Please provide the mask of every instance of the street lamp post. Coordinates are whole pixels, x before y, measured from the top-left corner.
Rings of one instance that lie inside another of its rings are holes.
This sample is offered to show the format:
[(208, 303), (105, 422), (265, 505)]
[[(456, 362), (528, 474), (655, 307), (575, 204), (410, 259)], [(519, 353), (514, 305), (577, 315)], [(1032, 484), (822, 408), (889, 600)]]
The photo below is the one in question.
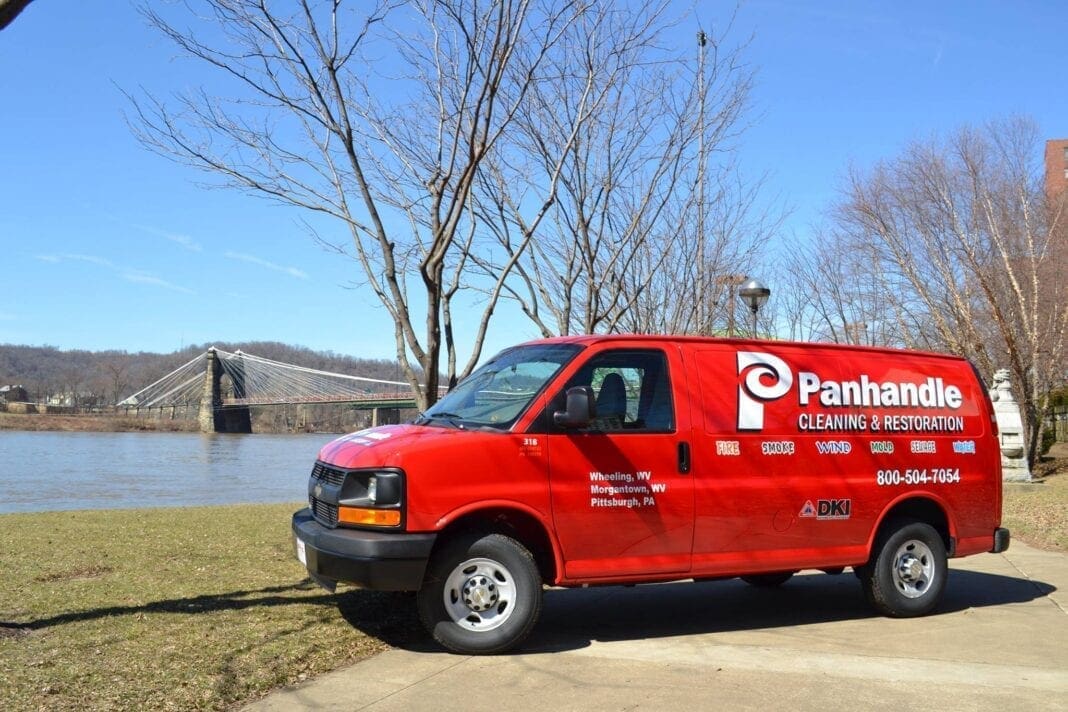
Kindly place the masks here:
[[(725, 304), (727, 309), (728, 329), (727, 336), (733, 338), (735, 329), (735, 302), (732, 296), (734, 288), (743, 284), (746, 280), (747, 276), (743, 274), (728, 274), (717, 277), (716, 282), (716, 286), (721, 289), (725, 288), (726, 294)], [(722, 293), (717, 290), (718, 294)]]
[(742, 285), (738, 292), (739, 297), (744, 301), (749, 308), (752, 316), (752, 336), (757, 336), (757, 319), (759, 310), (767, 301), (772, 291), (756, 279), (751, 279)]
[(845, 330), (847, 342), (860, 345), (865, 339), (863, 338), (868, 328), (867, 324), (863, 322), (853, 322), (845, 324)]

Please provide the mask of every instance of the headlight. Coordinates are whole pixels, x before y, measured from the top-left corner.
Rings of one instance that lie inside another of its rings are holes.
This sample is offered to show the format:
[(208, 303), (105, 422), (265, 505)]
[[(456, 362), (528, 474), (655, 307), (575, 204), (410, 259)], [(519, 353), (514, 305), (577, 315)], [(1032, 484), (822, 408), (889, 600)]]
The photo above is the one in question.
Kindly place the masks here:
[(344, 506), (398, 507), (402, 504), (403, 482), (403, 475), (400, 471), (384, 470), (355, 470), (347, 472), (338, 496), (338, 504)]
[(338, 497), (338, 522), (366, 526), (381, 526), (396, 527), (401, 525), (404, 490), (404, 473), (399, 470), (353, 470), (347, 472)]
[[(405, 473), (397, 468), (343, 469), (328, 463), (316, 461), (309, 482), (309, 504), (314, 508), (327, 504), (326, 515), (315, 514), (323, 524), (330, 526), (342, 523), (366, 526), (400, 527), (403, 523)], [(337, 518), (327, 516), (333, 506), (337, 506)]]

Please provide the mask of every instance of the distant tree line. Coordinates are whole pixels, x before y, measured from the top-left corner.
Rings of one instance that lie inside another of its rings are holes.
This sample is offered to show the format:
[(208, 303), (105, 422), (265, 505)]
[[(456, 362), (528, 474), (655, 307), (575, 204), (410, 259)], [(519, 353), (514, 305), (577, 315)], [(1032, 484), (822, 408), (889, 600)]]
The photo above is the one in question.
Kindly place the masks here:
[(404, 380), (397, 364), (387, 360), (365, 359), (276, 342), (218, 342), (211, 344), (191, 345), (181, 350), (166, 354), (148, 352), (64, 350), (49, 346), (32, 346), (0, 344), (0, 385), (19, 385), (25, 388), (31, 401), (41, 403), (53, 402), (79, 409), (97, 409), (109, 407), (203, 353), (212, 345), (226, 351), (242, 351), (269, 359), (320, 370), (386, 380)]

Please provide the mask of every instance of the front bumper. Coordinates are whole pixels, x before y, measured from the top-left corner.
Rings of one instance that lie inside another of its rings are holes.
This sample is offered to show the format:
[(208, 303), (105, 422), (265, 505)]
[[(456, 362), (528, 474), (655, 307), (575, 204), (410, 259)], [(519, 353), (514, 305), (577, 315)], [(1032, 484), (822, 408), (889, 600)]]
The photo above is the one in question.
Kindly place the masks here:
[(343, 528), (332, 529), (322, 525), (315, 520), (309, 507), (295, 512), (291, 520), (294, 543), (303, 542), (307, 569), (311, 577), (324, 588), (333, 591), (339, 581), (354, 584), (363, 588), (391, 591), (414, 591), (421, 587), (428, 560), (436, 538), (436, 533), (382, 532)]

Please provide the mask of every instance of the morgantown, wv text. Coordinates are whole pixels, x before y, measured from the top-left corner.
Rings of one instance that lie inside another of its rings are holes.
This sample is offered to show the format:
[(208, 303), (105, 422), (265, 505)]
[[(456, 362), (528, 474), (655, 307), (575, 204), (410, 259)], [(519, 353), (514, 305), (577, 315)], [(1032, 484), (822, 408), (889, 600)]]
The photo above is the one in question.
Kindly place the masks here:
[(609, 507), (638, 508), (656, 506), (655, 494), (666, 492), (667, 484), (652, 482), (652, 471), (620, 472), (604, 473), (592, 470), (589, 474), (590, 507)]

